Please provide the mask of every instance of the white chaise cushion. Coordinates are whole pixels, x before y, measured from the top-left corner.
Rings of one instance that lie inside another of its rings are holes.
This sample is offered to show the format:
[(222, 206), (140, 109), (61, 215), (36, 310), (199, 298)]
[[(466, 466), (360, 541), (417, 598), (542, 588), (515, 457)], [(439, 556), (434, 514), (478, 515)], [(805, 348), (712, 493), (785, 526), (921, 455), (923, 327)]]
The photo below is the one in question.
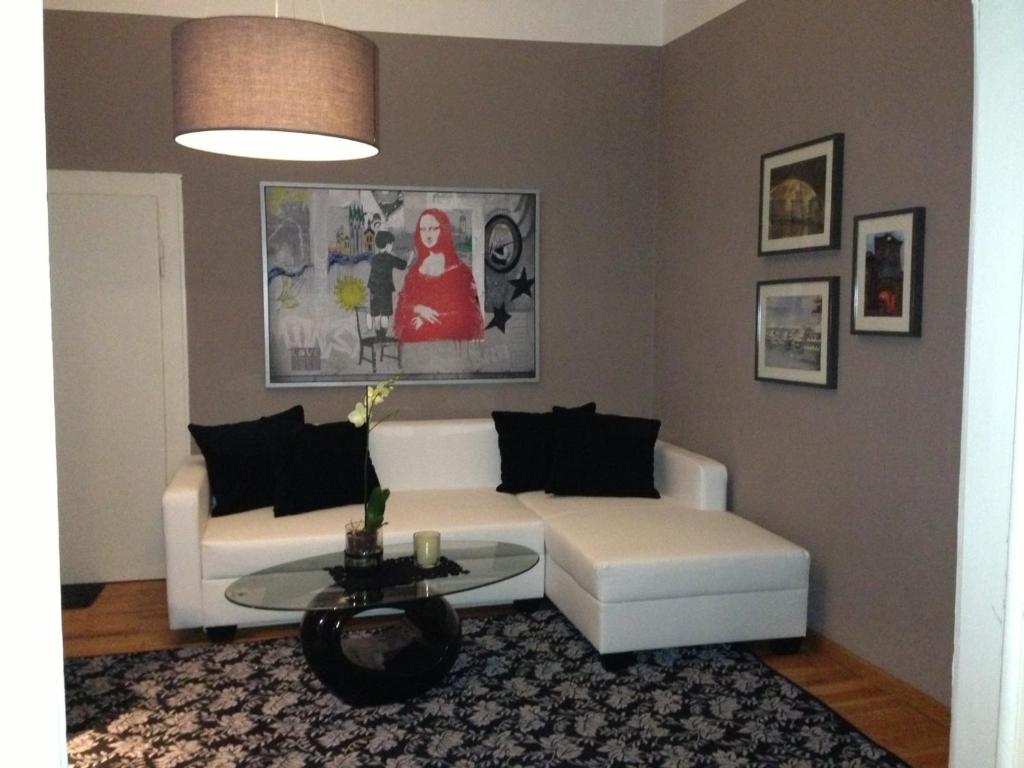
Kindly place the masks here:
[[(345, 523), (362, 517), (361, 505), (349, 505), (291, 516), (275, 518), (269, 508), (209, 519), (202, 543), (203, 579), (234, 578), (292, 560), (343, 550)], [(413, 532), (425, 529), (441, 529), (446, 539), (499, 540), (528, 546), (543, 555), (544, 549), (544, 523), (513, 496), (486, 489), (452, 489), (441, 490), (394, 491), (388, 500), (384, 533), (385, 545), (411, 543)]]
[(810, 556), (804, 549), (746, 520), (728, 512), (690, 509), (670, 499), (554, 497), (530, 494), (520, 498), (545, 520), (547, 555), (598, 601), (607, 603), (807, 588)]

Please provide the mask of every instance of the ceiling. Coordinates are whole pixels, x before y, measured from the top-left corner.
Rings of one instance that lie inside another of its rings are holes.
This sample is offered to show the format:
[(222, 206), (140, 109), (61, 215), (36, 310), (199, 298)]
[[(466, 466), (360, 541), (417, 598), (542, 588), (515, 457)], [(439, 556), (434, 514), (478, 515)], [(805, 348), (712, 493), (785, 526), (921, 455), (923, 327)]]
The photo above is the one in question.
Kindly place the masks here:
[(365, 32), (383, 32), (559, 42), (662, 46), (735, 6), (744, 0), (376, 0), (372, 2), (345, 0), (44, 0), (45, 9), (187, 17), (191, 18), (226, 15), (275, 15), (275, 6), (281, 16), (317, 21)]

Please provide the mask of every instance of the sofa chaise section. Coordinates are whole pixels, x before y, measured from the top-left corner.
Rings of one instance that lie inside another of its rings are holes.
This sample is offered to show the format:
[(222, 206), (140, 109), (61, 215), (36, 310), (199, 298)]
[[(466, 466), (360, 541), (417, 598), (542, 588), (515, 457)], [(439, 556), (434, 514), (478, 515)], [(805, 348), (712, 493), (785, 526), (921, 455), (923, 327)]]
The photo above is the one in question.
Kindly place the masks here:
[(658, 499), (586, 499), (528, 494), (522, 500), (545, 520), (545, 593), (602, 654), (719, 642), (800, 638), (805, 636), (809, 556), (801, 547), (727, 511), (692, 508), (669, 496)]

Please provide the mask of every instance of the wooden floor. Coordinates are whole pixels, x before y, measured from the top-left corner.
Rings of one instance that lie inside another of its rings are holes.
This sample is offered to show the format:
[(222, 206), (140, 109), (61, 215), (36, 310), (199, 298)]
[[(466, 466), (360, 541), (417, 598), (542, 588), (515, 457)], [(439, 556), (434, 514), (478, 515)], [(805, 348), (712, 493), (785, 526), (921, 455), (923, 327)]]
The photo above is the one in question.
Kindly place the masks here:
[[(948, 764), (948, 739), (950, 720), (949, 709), (822, 637), (811, 636), (800, 653), (788, 656), (775, 656), (757, 645), (754, 650), (771, 667), (824, 702), (860, 730), (916, 768), (945, 768)], [(108, 584), (91, 608), (63, 611), (64, 653), (69, 657), (163, 649), (207, 642), (200, 630), (174, 631), (167, 629), (166, 603), (163, 580)], [(296, 635), (297, 627), (240, 630), (236, 641)]]

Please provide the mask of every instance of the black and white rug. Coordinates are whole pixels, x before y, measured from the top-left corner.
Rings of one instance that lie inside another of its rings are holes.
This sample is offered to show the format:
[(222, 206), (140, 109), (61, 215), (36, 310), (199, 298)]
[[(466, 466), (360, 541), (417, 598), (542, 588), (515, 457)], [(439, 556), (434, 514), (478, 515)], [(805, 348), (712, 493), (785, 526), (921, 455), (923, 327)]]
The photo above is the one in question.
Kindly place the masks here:
[(739, 647), (717, 646), (641, 653), (627, 670), (607, 673), (590, 645), (555, 609), (545, 606), (535, 612), (463, 619), (463, 651), (445, 684), (412, 701), (379, 707), (349, 708), (326, 691), (307, 668), (297, 638), (196, 647), (167, 651), (67, 660), (65, 668), (69, 757), (72, 766), (304, 767), (475, 768), (482, 766), (597, 766), (845, 768), (906, 765), (862, 735), (833, 712)]

